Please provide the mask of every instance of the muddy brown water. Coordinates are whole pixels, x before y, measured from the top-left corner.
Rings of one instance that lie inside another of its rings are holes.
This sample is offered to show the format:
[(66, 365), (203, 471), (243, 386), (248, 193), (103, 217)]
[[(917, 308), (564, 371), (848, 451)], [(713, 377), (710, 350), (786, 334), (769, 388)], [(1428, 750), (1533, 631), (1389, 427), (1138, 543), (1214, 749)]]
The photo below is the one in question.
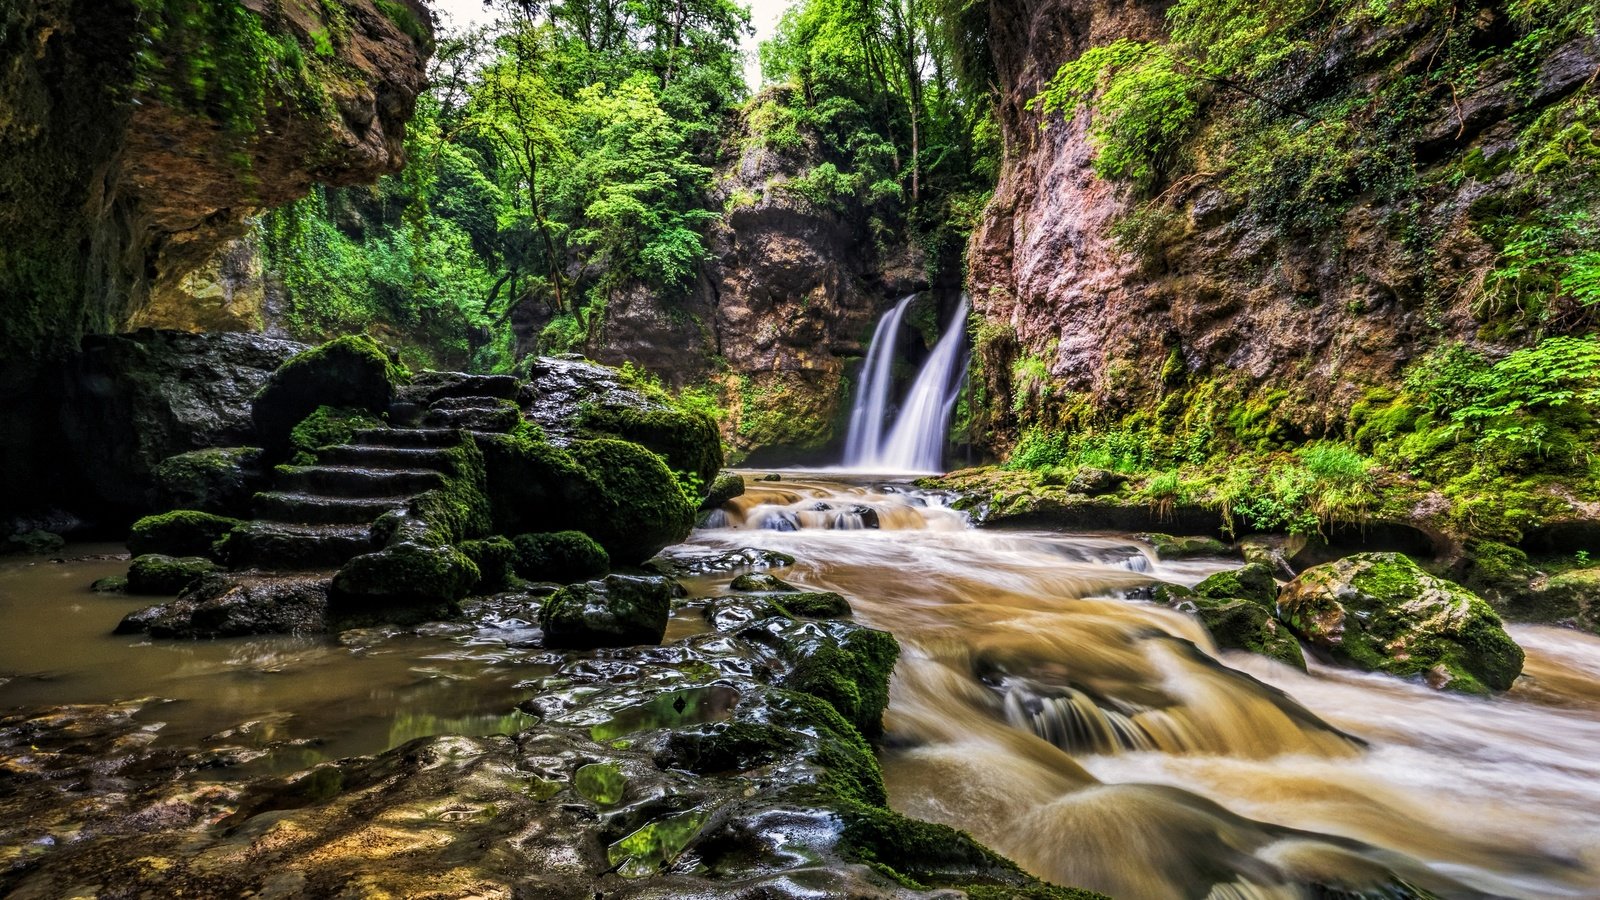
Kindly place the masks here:
[[(678, 554), (755, 546), (791, 553), (798, 564), (778, 574), (799, 586), (844, 592), (863, 623), (892, 631), (901, 642), (882, 757), (893, 806), (907, 813), (961, 827), (1042, 877), (1127, 897), (1299, 897), (1282, 879), (1382, 866), (1448, 896), (1595, 897), (1600, 889), (1600, 638), (1560, 629), (1515, 625), (1509, 630), (1528, 653), (1524, 675), (1509, 693), (1489, 699), (1458, 697), (1405, 681), (1313, 664), (1306, 674), (1248, 654), (1218, 651), (1190, 617), (1122, 595), (1153, 577), (1190, 584), (1230, 562), (1158, 563), (1128, 536), (973, 530), (936, 495), (845, 476), (787, 473), (781, 483), (755, 482), (717, 527), (699, 530)], [(495, 734), (523, 727), (517, 684), (547, 675), (560, 659), (537, 648), (537, 629), (512, 611), (480, 609), (473, 621), (408, 632), (362, 631), (331, 638), (274, 638), (176, 644), (109, 634), (116, 622), (147, 599), (91, 593), (90, 582), (126, 569), (126, 561), (89, 558), (121, 547), (77, 546), (70, 561), (0, 560), (0, 709), (145, 697), (165, 698), (140, 715), (161, 725), (159, 740), (194, 745), (219, 734), (278, 748), (261, 761), (214, 777), (237, 777), (386, 749), (422, 734)], [(731, 574), (687, 580), (694, 595), (721, 591)], [(702, 629), (693, 612), (676, 616), (668, 638)]]

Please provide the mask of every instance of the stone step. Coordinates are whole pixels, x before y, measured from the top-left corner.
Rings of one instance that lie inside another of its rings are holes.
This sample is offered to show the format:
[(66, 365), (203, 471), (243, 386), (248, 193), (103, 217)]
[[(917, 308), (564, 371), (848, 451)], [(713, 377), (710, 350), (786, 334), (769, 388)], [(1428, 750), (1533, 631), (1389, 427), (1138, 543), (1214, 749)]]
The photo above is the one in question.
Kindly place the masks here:
[(421, 422), (424, 426), (466, 429), (478, 432), (508, 432), (522, 421), (521, 411), (515, 408), (495, 405), (487, 407), (432, 408), (423, 414)]
[(357, 431), (350, 442), (359, 445), (399, 448), (447, 448), (457, 446), (461, 439), (459, 429), (451, 428), (377, 428)]
[(353, 557), (376, 550), (369, 526), (363, 525), (311, 525), (276, 521), (256, 520), (241, 525), (232, 532), (227, 543), (228, 565), (235, 570), (251, 568), (280, 571), (305, 571), (336, 568)]
[(327, 465), (403, 469), (438, 469), (448, 465), (450, 458), (448, 449), (424, 447), (395, 447), (372, 444), (343, 444), (319, 451), (318, 455), (322, 463)]
[(318, 494), (274, 491), (255, 494), (254, 504), (257, 518), (286, 522), (312, 524), (348, 524), (369, 525), (380, 516), (388, 511), (405, 507), (410, 497), (398, 496), (368, 498), (334, 497)]
[(500, 399), (516, 399), (522, 386), (522, 381), (510, 375), (474, 375), (463, 373), (424, 371), (413, 377), (411, 384), (401, 389), (402, 396), (427, 404), (444, 398), (473, 396)]
[(415, 495), (427, 490), (444, 487), (444, 475), (433, 469), (324, 465), (280, 468), (273, 485), (281, 491), (345, 498), (380, 498)]

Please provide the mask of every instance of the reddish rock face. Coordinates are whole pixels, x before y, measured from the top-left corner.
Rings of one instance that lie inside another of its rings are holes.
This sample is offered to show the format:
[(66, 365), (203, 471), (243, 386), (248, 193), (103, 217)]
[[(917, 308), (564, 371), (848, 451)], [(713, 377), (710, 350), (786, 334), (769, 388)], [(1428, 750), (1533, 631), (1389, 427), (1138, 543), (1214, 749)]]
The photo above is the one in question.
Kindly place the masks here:
[[(1209, 175), (1188, 177), (1162, 189), (1168, 220), (1153, 251), (1137, 255), (1120, 248), (1110, 228), (1132, 208), (1130, 189), (1097, 178), (1083, 116), (1042, 129), (1043, 116), (1024, 107), (1061, 65), (1093, 46), (1162, 36), (1166, 3), (1103, 0), (995, 0), (989, 5), (992, 51), (1002, 95), (999, 110), (1006, 150), (997, 192), (970, 244), (969, 275), (974, 307), (998, 327), (979, 350), (992, 396), (1012, 396), (1011, 365), (1022, 354), (1042, 359), (1068, 391), (1085, 392), (1102, 412), (1124, 413), (1152, 406), (1160, 391), (1160, 369), (1174, 349), (1188, 371), (1204, 377), (1241, 379), (1250, 390), (1285, 390), (1294, 424), (1308, 437), (1335, 428), (1366, 386), (1395, 384), (1406, 363), (1443, 341), (1474, 338), (1478, 327), (1468, 308), (1494, 253), (1467, 225), (1467, 207), (1487, 190), (1508, 190), (1459, 179), (1430, 181), (1417, 214), (1430, 244), (1419, 253), (1392, 224), (1399, 209), (1361, 198), (1332, 226), (1319, 233), (1289, 235), (1252, 215)], [(1424, 180), (1476, 149), (1503, 147), (1515, 136), (1518, 118), (1575, 90), (1600, 64), (1593, 41), (1580, 37), (1548, 56), (1537, 89), (1518, 92), (1510, 66), (1462, 91), (1459, 111), (1448, 104), (1426, 110), (1418, 153)], [(1345, 55), (1357, 81), (1374, 85), (1428, 59), (1417, 34), (1386, 34), (1400, 49), (1379, 57), (1370, 36), (1353, 33), (1328, 52)], [(1006, 408), (995, 408), (992, 427), (1002, 446), (1016, 434)], [(1214, 117), (1239, 101), (1221, 93), (1203, 115)], [(1199, 170), (1222, 169), (1226, 160), (1200, 160)]]

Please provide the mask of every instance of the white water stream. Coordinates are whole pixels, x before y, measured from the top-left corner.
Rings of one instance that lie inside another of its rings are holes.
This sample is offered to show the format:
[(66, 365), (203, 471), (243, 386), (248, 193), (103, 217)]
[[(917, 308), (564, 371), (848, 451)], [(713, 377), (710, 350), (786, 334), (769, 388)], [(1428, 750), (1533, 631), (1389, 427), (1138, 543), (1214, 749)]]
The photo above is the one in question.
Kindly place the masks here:
[(861, 383), (852, 410), (843, 466), (852, 470), (901, 473), (932, 473), (941, 468), (951, 418), (963, 381), (965, 326), (968, 304), (963, 296), (954, 315), (896, 411), (892, 423), (888, 421), (890, 393), (892, 389), (892, 366), (906, 308), (916, 295), (905, 298), (879, 321), (864, 365)]

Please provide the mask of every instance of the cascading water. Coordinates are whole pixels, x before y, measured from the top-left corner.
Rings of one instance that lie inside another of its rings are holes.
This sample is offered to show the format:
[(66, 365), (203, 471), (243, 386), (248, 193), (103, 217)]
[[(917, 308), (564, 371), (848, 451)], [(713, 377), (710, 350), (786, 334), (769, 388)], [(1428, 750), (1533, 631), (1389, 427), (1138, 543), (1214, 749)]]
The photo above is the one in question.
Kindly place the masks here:
[(964, 375), (964, 327), (968, 306), (965, 296), (915, 380), (891, 427), (885, 428), (893, 358), (904, 313), (912, 297), (905, 298), (884, 318), (876, 329), (864, 368), (863, 381), (853, 406), (844, 462), (847, 467), (888, 472), (932, 472), (940, 469), (949, 423)]
[(880, 320), (875, 330), (863, 368), (861, 384), (851, 415), (845, 453), (846, 462), (862, 459), (876, 453), (883, 437), (889, 392), (892, 382), (893, 352), (897, 343), (896, 339), (906, 310), (917, 295), (912, 294), (903, 299)]

